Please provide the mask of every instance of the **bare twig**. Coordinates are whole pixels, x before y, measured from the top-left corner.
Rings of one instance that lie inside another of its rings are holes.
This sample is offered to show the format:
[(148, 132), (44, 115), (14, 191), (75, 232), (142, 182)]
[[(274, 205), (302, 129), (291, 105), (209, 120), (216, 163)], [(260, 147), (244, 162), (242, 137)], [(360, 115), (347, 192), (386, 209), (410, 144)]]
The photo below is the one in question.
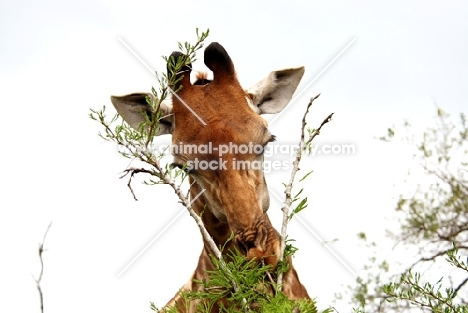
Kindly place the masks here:
[(39, 245), (38, 251), (39, 255), (40, 263), (41, 265), (39, 277), (36, 279), (35, 277), (36, 286), (39, 293), (40, 301), (40, 305), (41, 313), (45, 312), (44, 311), (43, 306), (44, 308), (43, 301), (43, 294), (41, 286), (41, 281), (43, 276), (44, 266), (43, 257), (42, 257), (44, 250), (45, 252), (44, 246), (45, 240), (52, 223), (53, 222), (50, 222), (44, 234), (42, 242)]
[[(270, 271), (269, 270), (265, 272), (268, 279), (271, 284), (272, 288), (271, 288), (274, 296), (275, 294), (276, 296), (277, 290), (275, 287), (275, 282), (272, 276), (271, 275)], [(262, 261), (262, 265), (265, 266), (265, 263), (263, 259)]]
[[(269, 271), (266, 271), (267, 277), (272, 286), (275, 286), (275, 283), (272, 276), (271, 275)], [(275, 288), (271, 288), (273, 289), (273, 294), (276, 295), (276, 294), (277, 290), (276, 292)]]
[[(332, 113), (324, 119), (319, 128), (312, 133), (307, 141), (305, 139), (306, 127), (307, 123), (306, 120), (309, 110), (313, 103), (320, 95), (319, 93), (316, 97), (311, 98), (302, 119), (301, 137), (295, 160), (294, 160), (289, 182), (286, 186), (285, 191), (285, 204), (282, 208), (283, 214), (283, 218), (281, 232), (281, 236), (280, 253), (279, 260), (283, 262), (284, 256), (284, 251), (286, 247), (286, 241), (287, 225), (289, 221), (290, 212), (289, 209), (293, 201), (291, 194), (296, 175), (299, 170), (299, 165), (302, 158), (302, 154), (307, 145), (309, 145), (315, 137), (319, 135), (321, 129), (326, 123), (330, 122), (332, 117), (334, 113)], [(283, 273), (279, 273), (277, 278), (277, 282), (278, 288), (281, 288), (283, 277)]]
[(126, 168), (128, 169), (124, 170), (122, 176), (120, 176), (120, 179), (124, 178), (125, 176), (130, 175), (129, 178), (127, 185), (131, 192), (135, 201), (138, 201), (132, 187), (131, 186), (132, 179), (135, 174), (142, 173), (146, 173), (152, 175), (154, 175), (154, 173), (149, 170), (142, 168)]

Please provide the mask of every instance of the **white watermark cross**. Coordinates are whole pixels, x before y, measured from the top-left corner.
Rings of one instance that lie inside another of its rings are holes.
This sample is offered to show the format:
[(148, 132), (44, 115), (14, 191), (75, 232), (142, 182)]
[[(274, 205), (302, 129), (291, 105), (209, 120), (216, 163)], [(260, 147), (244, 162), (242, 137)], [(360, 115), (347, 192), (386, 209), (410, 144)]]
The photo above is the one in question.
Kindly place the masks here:
[[(166, 231), (181, 215), (185, 210), (186, 209), (181, 209), (179, 213), (159, 232), (129, 263), (118, 273), (117, 277), (120, 277), (137, 259)], [(190, 201), (190, 205), (199, 197), (204, 193), (206, 189), (204, 189), (199, 193)]]
[[(342, 264), (354, 277), (358, 277), (357, 273), (329, 246), (326, 241), (325, 241), (302, 219), (296, 214), (293, 219), (297, 219), (314, 237), (328, 250), (330, 254)], [(270, 189), (269, 190), (270, 193), (275, 196), (275, 198), (284, 204), (283, 200), (274, 192)]]
[(286, 110), (293, 103), (320, 77), (339, 57), (356, 41), (356, 38), (354, 38), (332, 59), (308, 84), (289, 102), (289, 103), (286, 108), (277, 114), (269, 123), (269, 125), (270, 125), (276, 121)]

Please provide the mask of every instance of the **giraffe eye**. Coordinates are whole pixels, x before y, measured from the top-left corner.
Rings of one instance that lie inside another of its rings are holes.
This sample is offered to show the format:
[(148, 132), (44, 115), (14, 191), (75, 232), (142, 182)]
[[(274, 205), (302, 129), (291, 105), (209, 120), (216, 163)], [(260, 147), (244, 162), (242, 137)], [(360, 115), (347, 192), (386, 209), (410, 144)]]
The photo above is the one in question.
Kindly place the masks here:
[(188, 173), (192, 170), (186, 166), (188, 165), (181, 164), (176, 162), (174, 162), (170, 164), (170, 167), (173, 168), (177, 168), (182, 170), (186, 172), (187, 173)]

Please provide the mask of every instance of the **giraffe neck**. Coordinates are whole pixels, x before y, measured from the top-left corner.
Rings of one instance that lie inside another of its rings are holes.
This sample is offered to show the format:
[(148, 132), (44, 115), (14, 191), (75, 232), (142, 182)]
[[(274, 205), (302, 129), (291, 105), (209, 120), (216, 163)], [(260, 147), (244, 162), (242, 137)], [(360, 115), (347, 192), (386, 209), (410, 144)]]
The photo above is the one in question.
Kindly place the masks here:
[[(203, 196), (199, 196), (192, 204), (192, 208), (201, 218), (205, 227), (218, 247), (224, 247), (222, 253), (224, 257), (235, 245), (233, 241), (226, 242), (231, 235), (231, 230), (227, 223), (221, 221), (213, 214), (209, 208), (209, 204)], [(204, 246), (200, 255), (197, 266), (190, 280), (179, 290), (192, 291), (200, 290), (204, 287), (195, 282), (207, 279), (207, 271), (213, 271), (215, 267), (211, 259), (210, 255), (215, 255), (203, 238), (204, 242)], [(291, 299), (310, 299), (310, 298), (305, 288), (300, 281), (296, 271), (293, 266), (290, 256), (287, 260), (289, 264), (287, 272), (284, 274), (282, 290), (287, 297)], [(178, 312), (194, 313), (197, 301), (192, 301), (188, 304), (183, 300), (178, 292), (166, 305), (166, 307), (175, 306)], [(190, 194), (192, 200), (203, 190), (190, 176), (189, 181), (191, 185)], [(266, 222), (272, 230), (270, 234), (279, 236), (278, 232), (273, 228), (267, 214), (265, 213)], [(226, 299), (220, 299), (218, 303), (212, 308), (212, 312), (219, 312), (219, 303), (227, 304)]]
[[(189, 181), (191, 185), (190, 194), (191, 198), (196, 200), (192, 204), (193, 209), (201, 218), (205, 227), (215, 243), (217, 247), (221, 247), (225, 248), (221, 252), (223, 256), (228, 256), (228, 252), (236, 248), (242, 251), (242, 249), (235, 240), (228, 240), (232, 235), (232, 231), (226, 221), (222, 221), (215, 216), (210, 207), (210, 203), (203, 195), (196, 198), (195, 197), (201, 193), (202, 189), (200, 185), (191, 177), (190, 177)], [(263, 208), (264, 214), (263, 218), (264, 224), (268, 234), (267, 240), (272, 242), (277, 241), (280, 235), (272, 225), (267, 213), (266, 214), (269, 204), (269, 196), (267, 192), (263, 196)], [(267, 264), (277, 264), (277, 256), (273, 254), (270, 256), (265, 257), (263, 261)], [(210, 255), (214, 255), (214, 251), (211, 251), (210, 245), (204, 239), (204, 247)], [(266, 191), (266, 182), (264, 182)]]

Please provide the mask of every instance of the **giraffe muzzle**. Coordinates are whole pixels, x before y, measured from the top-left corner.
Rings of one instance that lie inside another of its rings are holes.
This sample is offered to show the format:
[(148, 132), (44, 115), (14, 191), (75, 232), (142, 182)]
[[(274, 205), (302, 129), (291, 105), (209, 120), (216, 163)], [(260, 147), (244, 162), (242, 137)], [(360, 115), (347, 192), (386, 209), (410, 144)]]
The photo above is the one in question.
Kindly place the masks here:
[[(278, 263), (279, 249), (279, 240), (274, 229), (263, 225), (238, 234), (235, 236), (235, 240), (241, 252), (246, 256), (249, 261), (254, 259), (266, 265), (271, 265), (275, 269)], [(272, 230), (274, 234), (271, 233)]]

